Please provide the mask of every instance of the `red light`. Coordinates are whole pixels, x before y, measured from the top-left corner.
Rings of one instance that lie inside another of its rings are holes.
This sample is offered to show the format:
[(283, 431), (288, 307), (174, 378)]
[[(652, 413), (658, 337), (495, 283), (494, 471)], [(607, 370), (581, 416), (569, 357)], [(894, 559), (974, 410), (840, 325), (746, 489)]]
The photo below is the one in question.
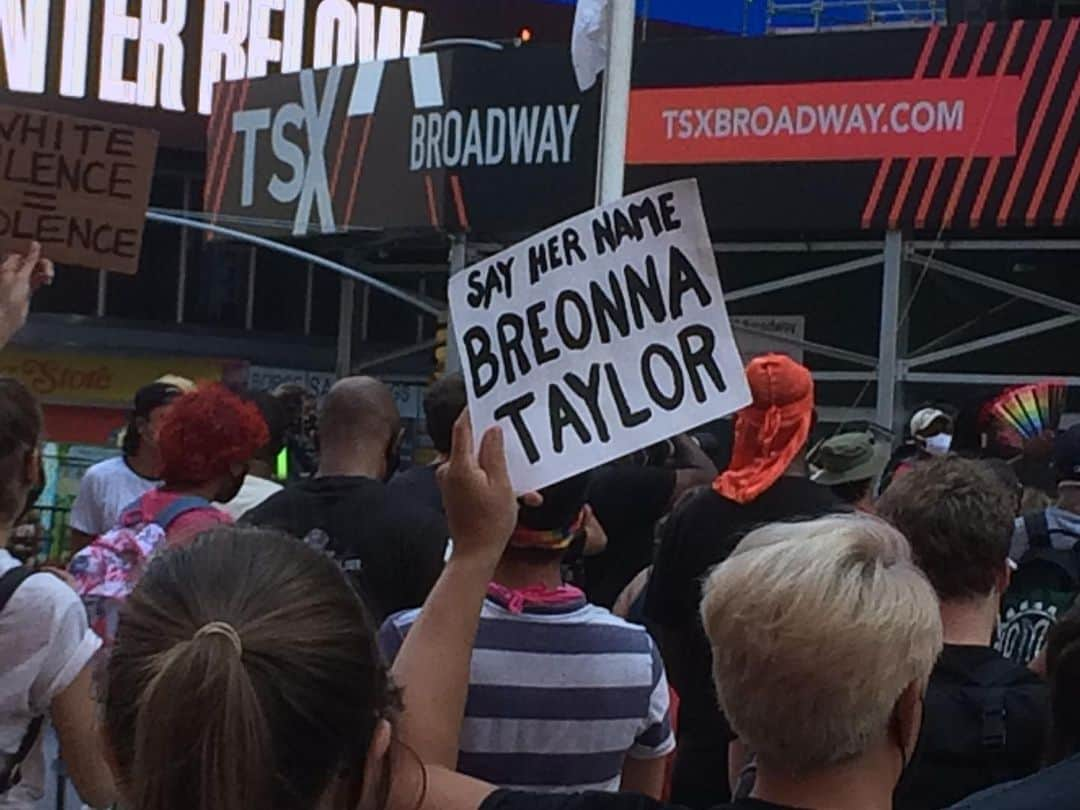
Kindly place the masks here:
[(521, 29), (519, 36), (520, 41), (523, 43), (527, 43), (531, 41), (533, 34), (530, 28), (526, 27)]

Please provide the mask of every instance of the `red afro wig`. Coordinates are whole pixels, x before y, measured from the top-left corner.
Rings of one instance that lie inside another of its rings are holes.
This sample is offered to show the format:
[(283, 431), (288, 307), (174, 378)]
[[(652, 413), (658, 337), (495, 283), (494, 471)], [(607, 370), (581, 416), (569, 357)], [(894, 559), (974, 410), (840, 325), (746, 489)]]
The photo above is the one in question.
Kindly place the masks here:
[(231, 465), (249, 461), (269, 439), (268, 428), (257, 407), (244, 401), (220, 384), (207, 384), (174, 400), (163, 419), (158, 439), (162, 462), (162, 479), (169, 484), (204, 484), (227, 473)]

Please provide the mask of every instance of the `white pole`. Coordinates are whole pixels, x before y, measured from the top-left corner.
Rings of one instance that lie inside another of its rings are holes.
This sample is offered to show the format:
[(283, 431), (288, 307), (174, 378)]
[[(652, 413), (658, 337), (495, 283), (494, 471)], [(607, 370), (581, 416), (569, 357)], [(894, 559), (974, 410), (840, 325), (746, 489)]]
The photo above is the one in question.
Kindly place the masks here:
[(610, 0), (610, 30), (607, 65), (604, 76), (604, 92), (599, 157), (598, 204), (613, 202), (623, 196), (627, 127), (629, 107), (635, 14), (635, 0)]
[(899, 353), (902, 283), (904, 257), (902, 236), (899, 231), (891, 230), (886, 233), (884, 256), (877, 384), (876, 421), (882, 427), (895, 431), (899, 429), (898, 436), (902, 436), (902, 421), (897, 409), (903, 405), (898, 400), (901, 360)]

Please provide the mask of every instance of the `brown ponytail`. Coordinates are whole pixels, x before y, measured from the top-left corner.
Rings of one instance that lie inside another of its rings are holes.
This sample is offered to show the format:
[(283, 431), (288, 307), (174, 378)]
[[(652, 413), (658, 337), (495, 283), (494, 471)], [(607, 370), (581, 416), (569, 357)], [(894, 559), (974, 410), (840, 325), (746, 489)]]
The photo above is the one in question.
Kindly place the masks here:
[(228, 528), (205, 534), (189, 548), (172, 551), (155, 560), (126, 604), (108, 667), (106, 727), (116, 758), (123, 795), (133, 810), (312, 810), (331, 792), (359, 795), (366, 754), (379, 719), (389, 714), (395, 700), (364, 608), (335, 564), (295, 540), (269, 531)]
[[(169, 808), (243, 808), (272, 807), (272, 797), (265, 794), (266, 780), (249, 777), (274, 772), (271, 733), (253, 685), (239, 653), (225, 637), (208, 635), (181, 642), (159, 656), (156, 673), (140, 696), (135, 731), (134, 772), (140, 775), (132, 802), (141, 810), (165, 810)], [(176, 751), (174, 739), (198, 740), (191, 752)], [(195, 756), (198, 778), (176, 760)]]

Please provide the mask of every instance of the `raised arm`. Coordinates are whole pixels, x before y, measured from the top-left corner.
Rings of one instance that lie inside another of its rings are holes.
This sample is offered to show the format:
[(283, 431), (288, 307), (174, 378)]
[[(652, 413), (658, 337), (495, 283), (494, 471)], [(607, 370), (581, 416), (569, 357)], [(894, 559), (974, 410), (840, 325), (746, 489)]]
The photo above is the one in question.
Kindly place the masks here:
[(25, 323), (28, 315), (31, 295), (42, 286), (51, 284), (53, 276), (53, 267), (52, 262), (41, 257), (41, 245), (33, 242), (27, 254), (7, 253), (0, 262), (0, 348), (3, 348), (10, 339)]
[(506, 466), (502, 433), (497, 427), (488, 431), (482, 439), (478, 456), (474, 456), (472, 431), (466, 411), (455, 425), (450, 461), (439, 470), (450, 533), (454, 543), (453, 553), (400, 649), (392, 670), (395, 680), (404, 690), (405, 709), (397, 727), (400, 735), (425, 764), (454, 769), (457, 761), (459, 737), (468, 689), (472, 650), (486, 589), (515, 524), (517, 507)]

